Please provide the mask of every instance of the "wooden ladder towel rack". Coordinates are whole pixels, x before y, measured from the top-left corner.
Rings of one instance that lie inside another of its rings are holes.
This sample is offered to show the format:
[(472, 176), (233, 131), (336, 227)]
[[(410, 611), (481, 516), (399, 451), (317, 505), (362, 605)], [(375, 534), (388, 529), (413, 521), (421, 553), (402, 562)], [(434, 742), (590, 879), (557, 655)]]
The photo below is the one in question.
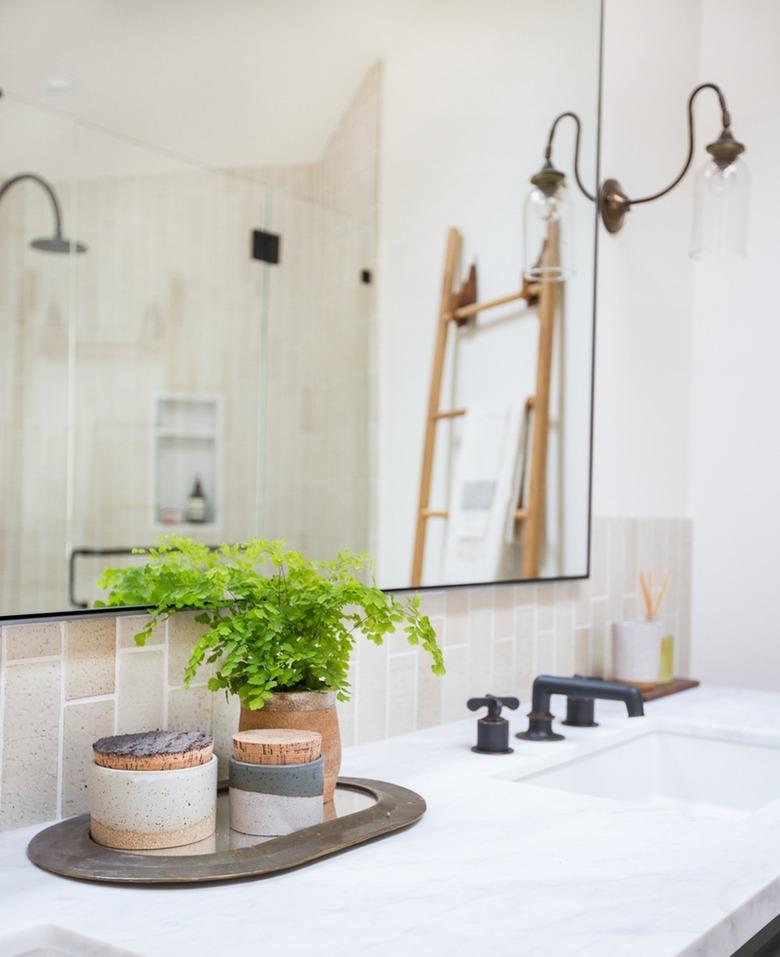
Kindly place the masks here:
[[(538, 578), (544, 520), (550, 392), (552, 367), (554, 322), (557, 305), (557, 282), (547, 281), (532, 285), (524, 278), (521, 290), (483, 302), (477, 302), (477, 275), (475, 265), (471, 265), (464, 282), (455, 288), (461, 269), (462, 233), (451, 227), (448, 233), (428, 399), (411, 575), (411, 587), (420, 587), (422, 580), (428, 520), (448, 519), (449, 511), (431, 507), (430, 500), (438, 423), (467, 415), (467, 408), (440, 409), (441, 391), (449, 331), (452, 325), (461, 326), (473, 320), (481, 312), (517, 301), (538, 305), (539, 333), (535, 392), (526, 402), (533, 415), (528, 494), (526, 506), (515, 510), (515, 518), (524, 523), (521, 578)], [(552, 234), (552, 226), (542, 254), (543, 261), (557, 255), (557, 234)]]

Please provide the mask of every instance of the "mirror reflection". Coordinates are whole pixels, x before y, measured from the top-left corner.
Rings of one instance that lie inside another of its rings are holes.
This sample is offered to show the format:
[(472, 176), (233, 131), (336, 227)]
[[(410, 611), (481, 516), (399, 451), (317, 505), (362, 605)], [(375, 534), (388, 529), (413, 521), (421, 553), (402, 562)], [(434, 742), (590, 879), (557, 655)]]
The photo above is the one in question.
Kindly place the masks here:
[[(172, 531), (211, 544), (277, 537), (313, 558), (328, 558), (345, 546), (374, 556), (378, 583), (387, 589), (586, 575), (590, 477), (595, 207), (573, 184), (574, 124), (561, 123), (555, 136), (556, 165), (568, 179), (551, 191), (536, 181), (551, 123), (564, 110), (582, 117), (579, 173), (591, 193), (597, 181), (600, 12), (598, 0), (373, 1), (360, 8), (330, 0), (305, 6), (312, 30), (300, 32), (301, 3), (256, 8), (258, 82), (240, 130), (214, 125), (214, 143), (202, 131), (220, 105), (208, 97), (203, 112), (162, 102), (175, 121), (156, 144), (132, 136), (132, 104), (116, 98), (109, 125), (88, 112), (88, 96), (52, 105), (14, 92), (14, 63), (1, 83), (0, 254), (0, 441), (3, 509), (0, 518), (0, 613), (6, 616), (89, 607), (101, 595), (95, 583), (103, 567), (133, 562), (130, 551)], [(64, 59), (77, 55), (76, 37), (59, 37)], [(89, 90), (95, 110), (111, 91)], [(327, 24), (329, 42), (323, 51), (317, 25)]]

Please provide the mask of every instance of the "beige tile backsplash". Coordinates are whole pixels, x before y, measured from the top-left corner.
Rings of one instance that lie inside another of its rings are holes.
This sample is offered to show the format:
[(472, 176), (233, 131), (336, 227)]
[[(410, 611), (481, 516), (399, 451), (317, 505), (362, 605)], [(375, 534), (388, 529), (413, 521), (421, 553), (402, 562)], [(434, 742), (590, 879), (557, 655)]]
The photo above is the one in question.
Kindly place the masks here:
[(115, 682), (116, 624), (114, 620), (109, 618), (96, 618), (79, 622), (78, 627), (67, 627), (65, 631), (65, 697), (69, 700), (114, 693)]
[[(368, 642), (360, 643), (353, 662), (353, 699), (339, 705), (344, 745), (363, 743), (467, 716), (466, 698), (488, 692), (518, 695), (527, 706), (532, 678), (540, 672), (611, 674), (609, 622), (641, 611), (636, 578), (641, 567), (660, 575), (669, 568), (674, 576), (665, 611), (665, 628), (676, 636), (677, 672), (687, 674), (689, 645), (691, 528), (689, 520), (619, 518), (594, 520), (593, 577), (579, 582), (490, 586), (425, 592), (423, 602), (445, 649), (447, 676), (440, 680), (430, 673), (427, 656), (398, 638), (379, 648)], [(189, 690), (182, 689), (184, 666), (200, 628), (190, 614), (160, 628), (144, 649), (136, 647), (133, 636), (146, 621), (144, 616), (79, 619), (3, 626), (0, 673), (0, 830), (81, 812), (87, 807), (86, 774), (92, 741), (106, 734), (163, 727), (211, 730), (222, 762), (238, 723), (239, 702), (207, 691), (205, 670)]]
[(61, 812), (63, 816), (79, 813), (85, 808), (88, 766), (91, 760), (91, 750), (84, 745), (114, 733), (115, 723), (115, 701), (109, 697), (99, 700), (66, 703), (63, 712), (63, 731), (61, 787)]
[(2, 769), (0, 773), (0, 828), (15, 827), (53, 818), (59, 811), (58, 803), (60, 730), (62, 720), (61, 661), (56, 658), (35, 660), (8, 666), (3, 676), (3, 737)]
[(33, 623), (25, 625), (19, 625), (10, 631), (6, 643), (6, 655), (8, 661), (12, 660), (53, 656), (59, 656), (61, 652), (61, 629), (58, 623)]

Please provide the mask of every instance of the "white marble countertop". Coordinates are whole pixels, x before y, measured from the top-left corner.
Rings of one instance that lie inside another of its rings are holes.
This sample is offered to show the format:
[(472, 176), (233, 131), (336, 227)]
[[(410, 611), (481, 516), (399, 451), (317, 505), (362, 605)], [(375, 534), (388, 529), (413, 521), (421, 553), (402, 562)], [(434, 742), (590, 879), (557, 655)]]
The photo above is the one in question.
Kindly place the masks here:
[[(645, 718), (628, 720), (621, 704), (596, 702), (598, 729), (565, 728), (566, 740), (553, 746), (516, 741), (514, 756), (473, 755), (475, 721), (468, 720), (345, 751), (343, 774), (384, 779), (415, 789), (426, 798), (429, 810), (420, 823), (405, 832), (302, 869), (266, 880), (176, 889), (103, 886), (62, 879), (35, 868), (25, 857), (26, 845), (39, 826), (0, 834), (0, 928), (4, 935), (45, 921), (151, 957), (219, 952), (336, 955), (471, 955), (484, 952), (494, 957), (673, 957), (727, 957), (780, 912), (780, 800), (735, 820), (647, 809), (604, 799), (516, 783), (504, 776), (555, 763), (604, 743), (626, 739), (658, 727), (744, 737), (780, 748), (780, 694), (706, 687), (651, 703)], [(524, 727), (524, 718), (511, 714), (513, 731)], [(554, 698), (553, 711), (563, 712), (563, 698)]]

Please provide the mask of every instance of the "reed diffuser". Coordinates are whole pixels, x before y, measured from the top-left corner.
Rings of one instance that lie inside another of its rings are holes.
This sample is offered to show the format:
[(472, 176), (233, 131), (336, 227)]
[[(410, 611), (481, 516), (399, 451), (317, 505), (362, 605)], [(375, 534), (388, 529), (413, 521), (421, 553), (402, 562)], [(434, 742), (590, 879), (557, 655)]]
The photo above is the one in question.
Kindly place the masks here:
[(669, 589), (671, 575), (667, 572), (659, 588), (654, 587), (652, 574), (642, 571), (638, 577), (645, 606), (646, 617), (642, 620), (614, 622), (612, 626), (613, 646), (613, 671), (616, 678), (644, 689), (652, 688), (661, 680), (669, 681), (662, 666), (662, 626), (659, 615)]
[(642, 571), (639, 575), (639, 579), (645, 605), (647, 621), (654, 621), (658, 619), (660, 610), (666, 597), (671, 580), (671, 573), (667, 573), (659, 590), (654, 595), (652, 574)]

